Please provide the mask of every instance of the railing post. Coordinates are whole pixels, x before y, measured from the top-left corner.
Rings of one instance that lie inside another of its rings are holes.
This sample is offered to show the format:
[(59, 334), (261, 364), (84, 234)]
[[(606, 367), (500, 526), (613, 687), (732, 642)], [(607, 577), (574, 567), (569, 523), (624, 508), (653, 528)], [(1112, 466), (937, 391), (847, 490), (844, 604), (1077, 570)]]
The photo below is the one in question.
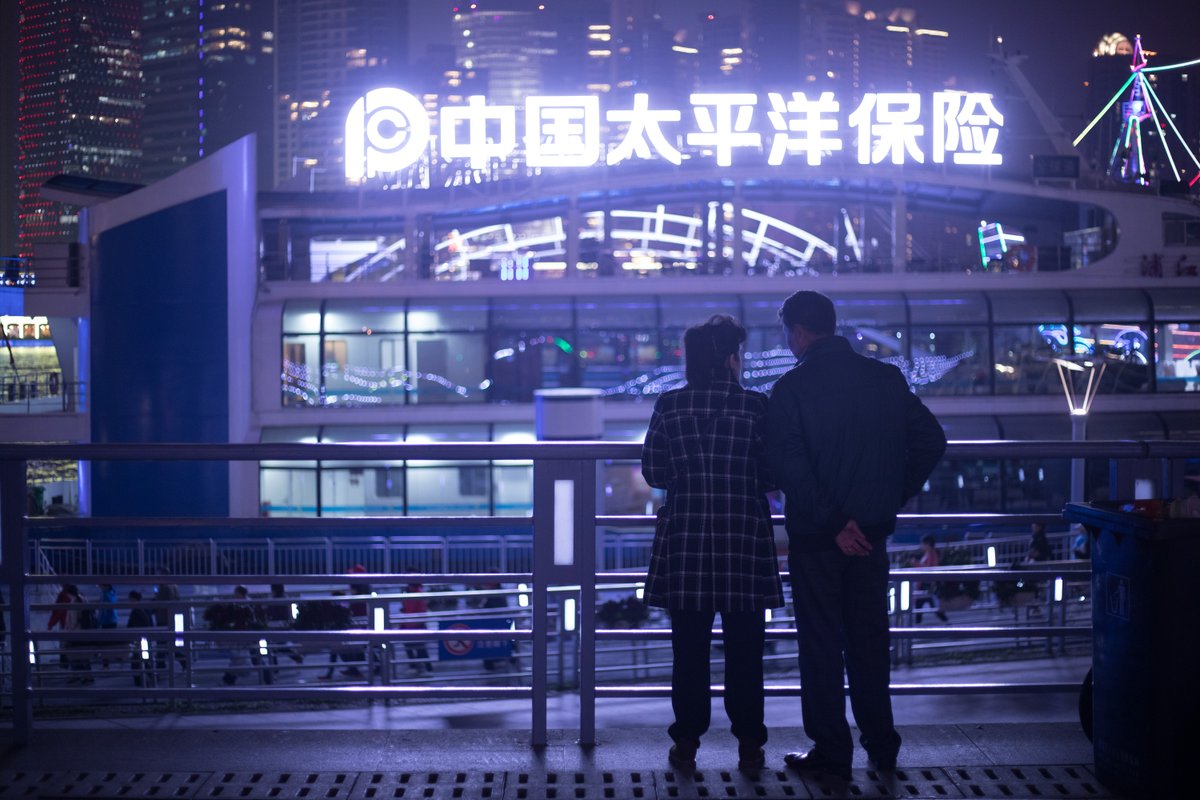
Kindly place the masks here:
[(28, 744), (32, 726), (32, 706), (30, 700), (30, 620), (25, 578), (25, 558), (26, 462), (22, 460), (0, 462), (0, 573), (8, 588), (12, 674), (13, 740), (18, 745)]
[[(580, 743), (587, 746), (595, 743), (595, 678), (596, 466), (594, 460), (565, 461), (534, 460), (534, 593), (534, 674), (533, 679), (534, 745), (546, 744), (546, 712), (548, 608), (548, 584), (577, 584), (581, 587), (578, 602), (578, 662), (580, 677)], [(573, 598), (564, 598), (562, 603), (564, 627), (574, 622)]]

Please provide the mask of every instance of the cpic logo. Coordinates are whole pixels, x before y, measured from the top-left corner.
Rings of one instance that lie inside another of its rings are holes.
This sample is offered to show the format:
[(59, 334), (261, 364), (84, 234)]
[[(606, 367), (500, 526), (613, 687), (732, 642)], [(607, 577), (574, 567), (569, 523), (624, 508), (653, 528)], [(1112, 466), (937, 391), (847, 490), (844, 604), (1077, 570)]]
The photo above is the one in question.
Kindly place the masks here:
[(347, 180), (359, 180), (373, 177), (381, 173), (399, 171), (416, 162), (429, 140), (430, 125), (426, 110), (413, 95), (397, 88), (380, 88), (369, 91), (353, 105), (347, 117), (345, 128), (346, 153), (345, 168)]

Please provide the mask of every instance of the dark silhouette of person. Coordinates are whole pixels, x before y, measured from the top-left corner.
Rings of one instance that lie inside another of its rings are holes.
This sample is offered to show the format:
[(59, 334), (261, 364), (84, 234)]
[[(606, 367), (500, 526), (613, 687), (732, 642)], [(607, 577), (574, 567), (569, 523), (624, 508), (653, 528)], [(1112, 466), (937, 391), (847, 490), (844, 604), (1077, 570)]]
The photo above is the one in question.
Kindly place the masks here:
[(787, 298), (779, 312), (785, 335), (798, 364), (775, 384), (769, 407), (767, 445), (773, 476), (784, 493), (789, 559), (798, 636), (804, 730), (815, 746), (806, 753), (788, 753), (784, 762), (793, 769), (849, 777), (854, 743), (845, 714), (843, 679), (848, 675), (851, 703), (863, 745), (876, 768), (894, 769), (902, 740), (894, 725), (889, 686), (890, 676), (887, 592), (889, 566), (885, 540), (893, 531), (898, 510), (920, 490), (945, 451), (946, 440), (938, 421), (911, 391), (902, 372), (893, 366), (855, 353), (845, 338), (835, 335), (836, 313), (831, 299), (815, 291), (799, 291)]
[(781, 607), (783, 600), (767, 492), (774, 488), (766, 471), (763, 439), (767, 397), (740, 386), (741, 352), (746, 330), (731, 317), (720, 315), (687, 330), (684, 337), (686, 386), (662, 394), (655, 404), (642, 452), (642, 473), (649, 485), (667, 490), (666, 503), (659, 511), (645, 592), (646, 603), (669, 610), (672, 630), (672, 706), (675, 720), (667, 730), (674, 743), (667, 757), (679, 769), (695, 769), (695, 753), (711, 722), (710, 652), (715, 615), (720, 613), (725, 655), (725, 708), (739, 746), (739, 768), (754, 771), (765, 765), (762, 747), (769, 737), (764, 721), (763, 659), (766, 609)]
[[(134, 672), (133, 681), (135, 685), (139, 687), (153, 685), (154, 675), (149, 662), (149, 652), (143, 653), (140, 638), (133, 642), (131, 657), (131, 667)], [(142, 629), (155, 627), (153, 616), (146, 608), (134, 605), (130, 610), (127, 620), (127, 629)], [(138, 590), (131, 590), (128, 595), (129, 601), (134, 604), (139, 603), (143, 600), (143, 596)], [(147, 647), (151, 642), (147, 641)]]

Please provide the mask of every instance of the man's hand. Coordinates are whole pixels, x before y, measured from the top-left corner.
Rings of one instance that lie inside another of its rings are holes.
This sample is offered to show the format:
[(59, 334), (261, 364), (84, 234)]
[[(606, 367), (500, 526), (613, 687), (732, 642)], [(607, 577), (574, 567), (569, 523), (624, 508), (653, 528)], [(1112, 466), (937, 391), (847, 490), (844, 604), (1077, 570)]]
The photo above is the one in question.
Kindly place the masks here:
[(872, 545), (859, 528), (854, 520), (850, 520), (836, 536), (835, 541), (840, 550), (847, 556), (865, 556), (873, 550)]

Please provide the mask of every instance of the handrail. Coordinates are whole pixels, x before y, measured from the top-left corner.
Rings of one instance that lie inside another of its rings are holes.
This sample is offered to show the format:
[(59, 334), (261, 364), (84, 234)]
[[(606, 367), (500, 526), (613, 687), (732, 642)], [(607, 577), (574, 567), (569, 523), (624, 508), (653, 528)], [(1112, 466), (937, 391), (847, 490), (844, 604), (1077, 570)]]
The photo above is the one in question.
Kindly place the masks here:
[[(258, 443), (234, 444), (176, 443), (0, 444), (0, 461), (41, 459), (185, 461), (332, 460), (407, 460), (477, 461), (499, 458), (510, 460), (640, 460), (642, 444), (626, 442), (552, 441), (532, 443), (466, 442), (374, 444), (340, 444)], [(1067, 459), (1080, 458), (1120, 458), (1183, 457), (1197, 453), (1197, 443), (1133, 440), (1087, 441), (1032, 440), (956, 441), (948, 442), (945, 459), (972, 458), (1012, 459), (1042, 457)]]
[[(604, 572), (596, 569), (596, 527), (645, 528), (653, 523), (649, 515), (597, 515), (595, 491), (597, 461), (637, 461), (642, 449), (639, 443), (585, 442), (483, 443), (325, 444), (0, 444), (0, 522), (3, 528), (0, 573), (9, 590), (11, 652), (22, 653), (35, 641), (101, 639), (101, 631), (61, 635), (29, 630), (29, 612), (46, 604), (30, 601), (25, 591), (70, 579), (79, 583), (126, 582), (129, 576), (31, 574), (26, 565), (30, 532), (125, 526), (132, 528), (243, 528), (261, 534), (284, 529), (352, 532), (384, 525), (400, 531), (432, 526), (475, 530), (528, 529), (532, 537), (533, 570), (498, 573), (388, 572), (286, 575), (286, 582), (302, 585), (446, 581), (466, 585), (497, 582), (528, 584), (530, 629), (521, 631), (354, 630), (350, 631), (181, 631), (178, 638), (242, 642), (270, 638), (396, 642), (447, 639), (528, 639), (532, 645), (531, 688), (498, 692), (494, 696), (530, 696), (532, 742), (547, 742), (547, 668), (551, 613), (550, 592), (567, 591), (563, 615), (577, 622), (575, 665), (579, 675), (580, 739), (586, 743), (594, 742), (596, 697), (647, 695), (657, 687), (596, 687), (596, 643), (619, 639), (654, 641), (670, 637), (667, 630), (596, 630), (597, 587), (638, 581), (638, 572)], [(474, 517), (247, 518), (215, 517), (25, 518), (25, 461), (35, 459), (192, 461), (321, 460), (360, 461), (401, 460), (480, 461), (497, 459), (533, 461), (533, 515), (529, 517)], [(1196, 456), (1196, 442), (1104, 441), (950, 442), (946, 459), (1094, 458), (1171, 460)], [(1019, 569), (971, 568), (895, 569), (894, 581), (939, 580), (955, 576), (972, 581), (1012, 580), (1015, 574), (1032, 581), (1087, 578), (1086, 566), (1066, 563)], [(897, 639), (938, 638), (1066, 637), (1087, 635), (1088, 627), (1066, 624), (1065, 614), (1060, 625), (921, 627), (897, 626), (892, 630)], [(71, 690), (32, 686), (28, 659), (12, 659), (14, 739), (21, 742), (30, 736), (33, 697), (69, 694)], [(1060, 520), (1050, 509), (1047, 513), (902, 515), (900, 527), (990, 524), (1008, 526)], [(341, 691), (326, 687), (297, 690), (277, 688), (255, 693), (263, 697), (306, 696), (329, 691), (335, 696), (487, 696), (488, 687), (467, 693), (458, 688), (386, 686)], [(267, 574), (171, 575), (170, 582), (183, 585), (265, 583)], [(146, 696), (230, 697), (245, 691), (188, 687), (146, 690)], [(1028, 691), (1029, 684), (942, 684), (926, 691)], [(145, 636), (172, 639), (174, 631), (150, 628)], [(777, 627), (769, 634), (776, 639), (795, 635)], [(770, 694), (786, 693), (796, 687), (772, 686)], [(1039, 690), (1062, 691), (1065, 685), (1046, 684)], [(128, 640), (130, 632), (123, 629), (110, 638)], [(897, 686), (897, 692), (916, 691), (911, 687)], [(576, 596), (575, 612), (565, 610)]]

